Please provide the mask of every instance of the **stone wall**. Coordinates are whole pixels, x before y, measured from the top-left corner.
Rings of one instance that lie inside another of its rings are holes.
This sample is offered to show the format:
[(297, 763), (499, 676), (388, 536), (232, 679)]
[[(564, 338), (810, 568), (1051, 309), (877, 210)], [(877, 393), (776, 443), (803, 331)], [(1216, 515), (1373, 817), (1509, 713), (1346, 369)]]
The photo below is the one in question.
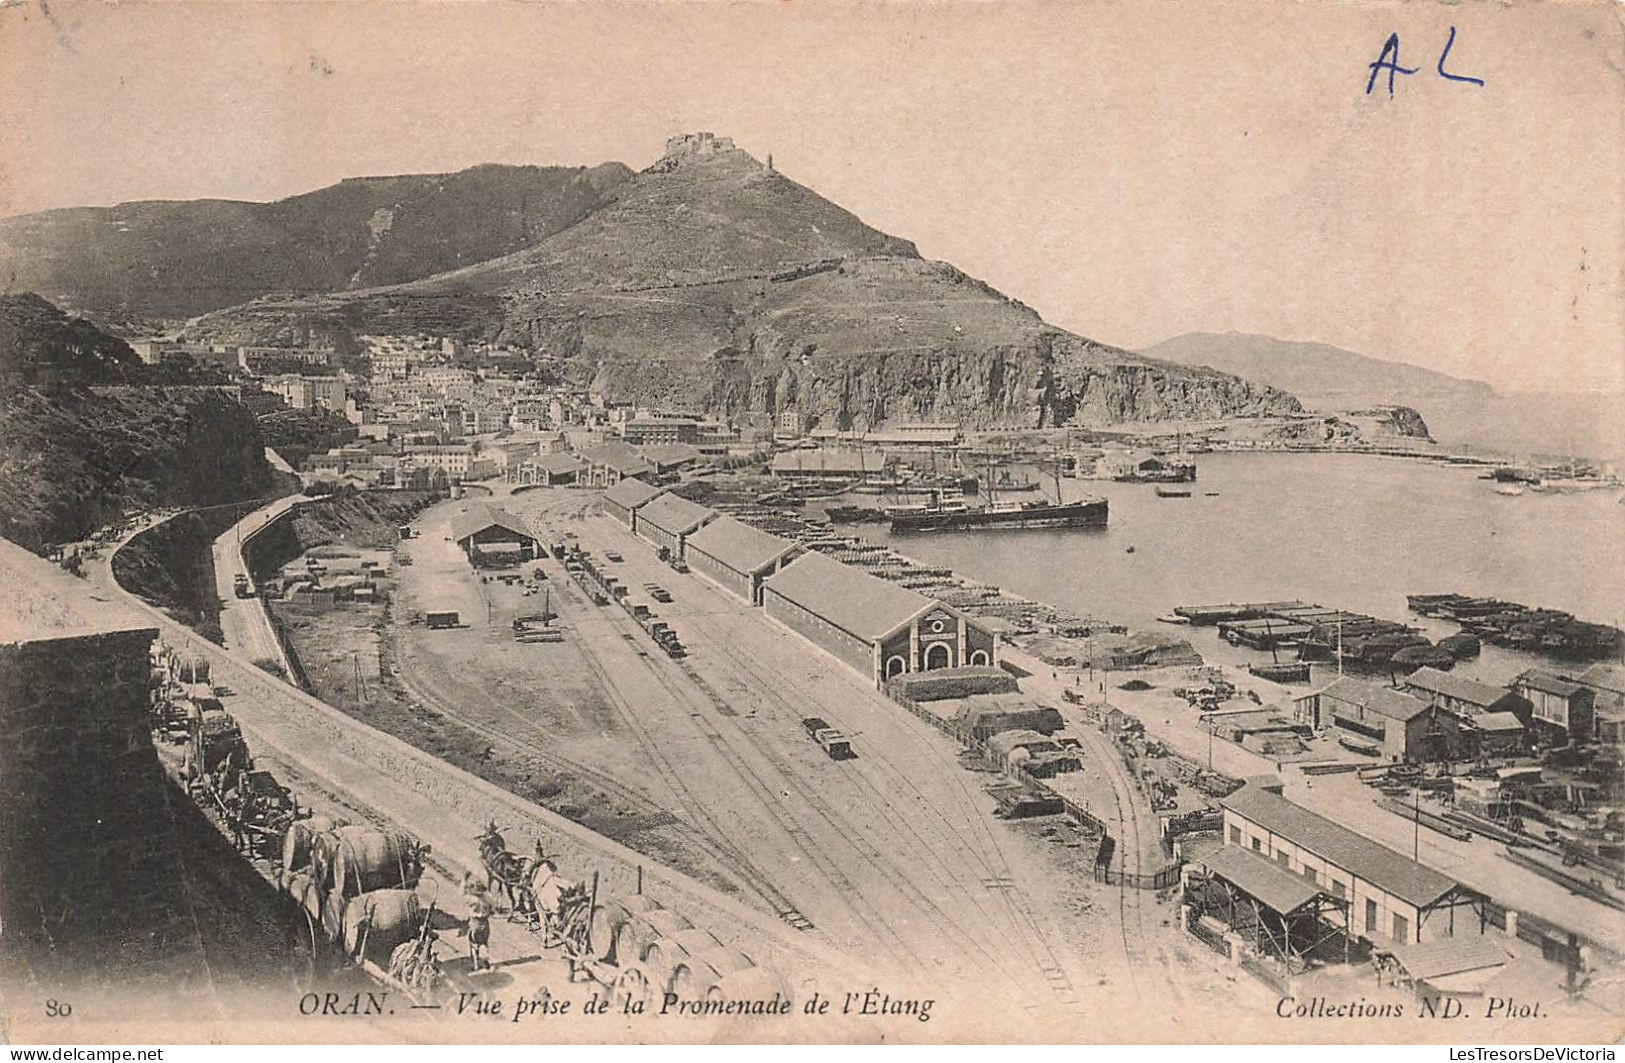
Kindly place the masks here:
[(0, 645), (0, 735), (0, 876), (0, 965), (16, 983), (39, 988), (78, 985), (131, 988), (159, 983), (176, 990), (211, 990), (210, 975), (185, 878), (170, 803), (173, 794), (151, 742), (147, 715), (150, 646), (156, 632), (148, 628)]

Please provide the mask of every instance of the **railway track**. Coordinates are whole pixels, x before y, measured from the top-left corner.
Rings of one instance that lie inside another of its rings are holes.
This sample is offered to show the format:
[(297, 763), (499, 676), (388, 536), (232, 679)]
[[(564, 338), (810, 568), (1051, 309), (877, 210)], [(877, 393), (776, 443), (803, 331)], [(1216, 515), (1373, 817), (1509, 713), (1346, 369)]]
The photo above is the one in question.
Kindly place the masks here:
[[(882, 754), (875, 757), (928, 811), (927, 828), (907, 819), (900, 821), (922, 853), (953, 852), (969, 855), (984, 885), (978, 889), (930, 864), (929, 859), (905, 870), (895, 865), (896, 855), (877, 849), (848, 817), (782, 764), (776, 754), (740, 722), (733, 728), (769, 763), (777, 765), (798, 801), (821, 816), (857, 849), (921, 913), (927, 915), (944, 940), (958, 942), (961, 955), (970, 953), (1020, 986), (1035, 978), (1066, 1005), (1077, 1006), (1079, 996), (1060, 958), (1049, 945), (1026, 898), (1013, 888), (1012, 870), (993, 831), (978, 810), (966, 818), (970, 832), (948, 820), (896, 764)], [(731, 611), (706, 614), (705, 649), (716, 651), (746, 682), (738, 685), (742, 693), (756, 693), (795, 720), (806, 714), (777, 688), (787, 684), (804, 705), (819, 701), (779, 669), (770, 675), (723, 632), (712, 630), (725, 616), (739, 622)], [(688, 660), (669, 665), (643, 656), (657, 682), (679, 703), (690, 703), (694, 690), (701, 694), (716, 717), (738, 720), (734, 706)], [(765, 803), (777, 805), (772, 788), (742, 759), (712, 721), (693, 714), (704, 737), (747, 783), (760, 786)], [(988, 948), (976, 930), (965, 927), (920, 886), (937, 888), (1006, 936), (999, 944), (1015, 946), (1014, 955)], [(858, 772), (870, 806), (878, 813), (892, 813), (890, 800)], [(975, 802), (955, 763), (952, 776), (968, 805)], [(661, 673), (673, 667), (688, 680), (685, 685)], [(805, 837), (798, 827), (791, 835)]]
[[(648, 743), (646, 733), (640, 733), (638, 741), (661, 777), (701, 823), (696, 827), (671, 816), (669, 825), (687, 842), (714, 859), (788, 925), (804, 931), (814, 927), (765, 873), (727, 838), (720, 825), (676, 778), (669, 763)], [(400, 670), (395, 677), (412, 697), (487, 740), (516, 749), (555, 769), (580, 775), (607, 795), (652, 815), (670, 815), (644, 791), (627, 786), (615, 777), (522, 737), (513, 730), (498, 729), (458, 708), (463, 696), (432, 689), (433, 680)], [(582, 653), (624, 720), (630, 718), (623, 696), (585, 646)], [(482, 692), (482, 701), (495, 715), (511, 717), (524, 728), (534, 727), (534, 722), (502, 701)]]
[[(926, 851), (942, 851), (941, 841), (969, 854), (981, 875), (980, 881), (991, 906), (961, 882), (943, 884), (958, 889), (981, 914), (996, 924), (1001, 914), (1011, 933), (1010, 942), (1017, 946), (1050, 989), (1066, 1004), (1076, 1005), (1080, 999), (1061, 961), (1050, 946), (1024, 894), (1016, 887), (1013, 871), (990, 824), (986, 822), (969, 787), (960, 776), (958, 763), (950, 765), (951, 778), (970, 810), (959, 830), (879, 745), (867, 747), (863, 756), (879, 761), (900, 785), (920, 799), (918, 806), (938, 835), (935, 843), (923, 836), (921, 828), (905, 816), (900, 821)], [(831, 715), (839, 715), (826, 701), (797, 683), (783, 667), (769, 676), (755, 659), (739, 651), (730, 639), (720, 638), (713, 644), (741, 670), (755, 677), (762, 688), (792, 719), (799, 710), (777, 687), (786, 686), (803, 705), (822, 703)], [(868, 794), (876, 808), (888, 807), (890, 802), (861, 771), (851, 776)]]
[[(1008, 957), (989, 948), (972, 930), (966, 928), (920, 887), (919, 875), (928, 875), (940, 890), (960, 894), (967, 908), (982, 908), (985, 899), (948, 875), (940, 874), (927, 859), (906, 870), (896, 866), (896, 855), (882, 852), (843, 811), (833, 806), (818, 789), (786, 769), (783, 774), (800, 799), (839, 830), (900, 893), (911, 898), (915, 909), (929, 916), (936, 929), (948, 940), (957, 940), (964, 949), (981, 957), (982, 961), (1020, 985), (1022, 971), (1011, 968)], [(775, 686), (788, 681), (782, 672), (767, 676), (725, 638), (714, 638), (707, 647), (718, 650), (755, 681), (755, 687), (794, 719), (799, 719), (801, 713)], [(931, 845), (882, 798), (876, 801), (874, 810), (911, 831), (924, 856), (942, 851), (963, 851), (964, 840), (956, 836), (947, 850)], [(683, 670), (720, 712), (728, 706), (706, 678), (687, 665)], [(739, 726), (735, 729), (754, 747), (773, 760), (772, 752), (747, 727)], [(880, 797), (870, 783), (870, 792)]]

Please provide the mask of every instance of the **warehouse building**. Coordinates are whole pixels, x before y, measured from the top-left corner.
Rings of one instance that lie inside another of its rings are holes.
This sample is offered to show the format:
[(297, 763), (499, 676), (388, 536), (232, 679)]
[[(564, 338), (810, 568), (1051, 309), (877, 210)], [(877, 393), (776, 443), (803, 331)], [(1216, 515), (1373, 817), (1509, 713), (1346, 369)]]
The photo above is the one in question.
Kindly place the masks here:
[(509, 483), (557, 486), (575, 483), (586, 467), (585, 463), (575, 455), (563, 452), (546, 454), (514, 464), (509, 464), (506, 469), (506, 478)]
[(637, 450), (624, 443), (615, 442), (584, 451), (581, 456), (586, 466), (581, 475), (581, 482), (588, 486), (608, 487), (628, 478), (647, 476), (655, 470)]
[(818, 449), (798, 449), (775, 454), (770, 469), (774, 477), (801, 483), (824, 484), (859, 481), (870, 475), (877, 475), (885, 471), (885, 456), (874, 450)]
[[(1251, 851), (1340, 901), (1349, 902), (1349, 933), (1377, 944), (1410, 944), (1484, 932), (1487, 897), (1426, 866), (1282, 797), (1280, 781), (1267, 776), (1222, 799), (1226, 845)], [(1466, 917), (1476, 911), (1477, 921)], [(1465, 910), (1458, 920), (1457, 909)]]
[(477, 505), (451, 523), (451, 537), (476, 566), (522, 562), (532, 559), (537, 555), (538, 542), (526, 523), (512, 514), (483, 505)]
[(1532, 727), (1557, 744), (1590, 741), (1595, 732), (1594, 706), (1596, 693), (1581, 684), (1535, 669), (1530, 669), (1519, 675), (1512, 684), (1511, 690), (1532, 702)]
[(687, 537), (684, 557), (693, 570), (753, 605), (762, 605), (762, 582), (804, 552), (798, 544), (753, 527), (728, 516), (720, 516)]
[(664, 493), (634, 509), (632, 527), (633, 532), (658, 548), (665, 548), (673, 558), (683, 558), (685, 542), (688, 536), (716, 517), (716, 511), (670, 493)]
[(1532, 704), (1524, 697), (1507, 689), (1495, 687), (1461, 676), (1454, 675), (1432, 667), (1422, 667), (1403, 680), (1402, 688), (1439, 708), (1452, 713), (1466, 721), (1476, 715), (1498, 712), (1510, 712), (1527, 726), (1532, 714)]
[(913, 591), (815, 553), (801, 555), (763, 582), (762, 599), (767, 613), (880, 685), (886, 678), (911, 672), (996, 663), (996, 639), (992, 632), (958, 610)]
[(633, 528), (635, 511), (661, 494), (663, 489), (654, 487), (637, 478), (629, 478), (617, 482), (604, 493), (602, 501), (603, 511), (629, 528)]
[(1431, 704), (1403, 691), (1349, 677), (1340, 677), (1322, 690), (1294, 699), (1298, 717), (1317, 729), (1332, 730), (1351, 744), (1370, 744), (1386, 759), (1397, 761), (1423, 760), (1445, 755), (1447, 751), (1439, 745), (1448, 739), (1448, 732), (1437, 723)]

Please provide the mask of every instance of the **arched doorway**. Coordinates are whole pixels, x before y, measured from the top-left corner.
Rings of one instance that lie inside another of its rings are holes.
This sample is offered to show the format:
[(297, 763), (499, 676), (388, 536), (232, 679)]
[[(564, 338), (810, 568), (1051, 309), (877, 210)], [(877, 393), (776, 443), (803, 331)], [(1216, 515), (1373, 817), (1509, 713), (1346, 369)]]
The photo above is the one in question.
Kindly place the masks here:
[(904, 672), (906, 668), (906, 661), (901, 655), (893, 655), (887, 660), (885, 668), (885, 677), (890, 678), (898, 675)]
[(945, 643), (937, 642), (928, 646), (925, 653), (924, 666), (927, 671), (940, 668), (947, 668), (951, 666), (951, 651)]
[(984, 650), (976, 650), (971, 653), (969, 663), (974, 666), (985, 666), (990, 664), (988, 653)]

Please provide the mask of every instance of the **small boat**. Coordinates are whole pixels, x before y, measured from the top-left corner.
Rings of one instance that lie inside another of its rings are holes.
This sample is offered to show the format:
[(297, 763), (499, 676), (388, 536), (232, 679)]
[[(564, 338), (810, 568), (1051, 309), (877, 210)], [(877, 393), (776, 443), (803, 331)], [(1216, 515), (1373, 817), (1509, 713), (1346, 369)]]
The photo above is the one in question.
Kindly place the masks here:
[(1217, 491), (1204, 491), (1204, 497), (1218, 497), (1220, 493)]
[(1311, 666), (1309, 662), (1295, 661), (1297, 662), (1277, 662), (1266, 664), (1248, 664), (1248, 672), (1257, 677), (1280, 683), (1309, 683)]
[(1170, 488), (1159, 485), (1155, 489), (1156, 496), (1162, 498), (1188, 498), (1192, 496), (1192, 492), (1187, 489), (1182, 489)]
[(1379, 746), (1374, 743), (1362, 741), (1345, 735), (1339, 737), (1339, 744), (1344, 748), (1352, 752), (1366, 756), (1377, 756), (1380, 752)]
[(1190, 625), (1191, 621), (1186, 617), (1170, 614), (1157, 617), (1156, 620), (1159, 622), (1176, 625)]
[(1131, 545), (1126, 548), (1125, 552), (1130, 554), (1134, 553), (1136, 548)]

